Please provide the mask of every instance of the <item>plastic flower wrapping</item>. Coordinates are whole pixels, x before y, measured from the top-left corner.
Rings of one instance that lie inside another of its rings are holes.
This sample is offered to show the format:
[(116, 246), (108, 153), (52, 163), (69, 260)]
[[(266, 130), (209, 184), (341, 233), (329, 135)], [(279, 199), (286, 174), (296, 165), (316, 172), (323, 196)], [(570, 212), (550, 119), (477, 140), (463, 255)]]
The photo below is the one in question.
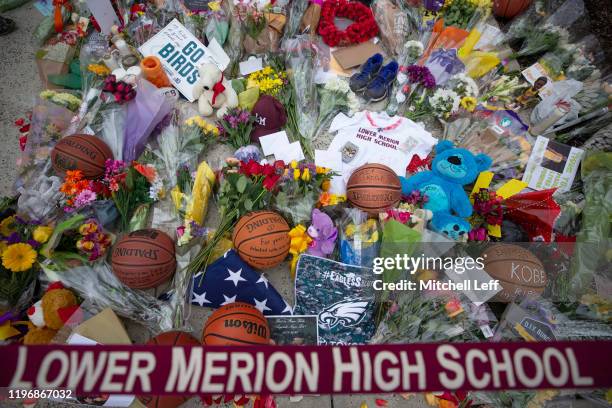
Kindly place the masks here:
[[(460, 0), (286, 1), (109, 1), (112, 24), (91, 2), (49, 1), (52, 12), (33, 33), (38, 43), (36, 67), (44, 83), (30, 110), (19, 112), (6, 133), (14, 132), (17, 176), (0, 200), (0, 343), (46, 344), (100, 314), (115, 313), (128, 328), (123, 341), (143, 343), (169, 330), (188, 331), (207, 346), (205, 314), (238, 301), (246, 302), (271, 332), (262, 344), (324, 344), (377, 344), (611, 340), (610, 258), (612, 86), (605, 62), (606, 49), (581, 0), (519, 1)], [(482, 392), (447, 390), (416, 397), (439, 407), (538, 407), (581, 398), (604, 405), (612, 400), (603, 390), (569, 389)], [(290, 313), (307, 307), (313, 332), (293, 334), (283, 324), (304, 318)], [(274, 407), (274, 395), (238, 398), (224, 394), (220, 400)], [(466, 280), (501, 284), (495, 289), (446, 288)], [(377, 397), (376, 406), (411, 406), (404, 393), (393, 403)], [(54, 326), (42, 310), (49, 298), (55, 299)]]

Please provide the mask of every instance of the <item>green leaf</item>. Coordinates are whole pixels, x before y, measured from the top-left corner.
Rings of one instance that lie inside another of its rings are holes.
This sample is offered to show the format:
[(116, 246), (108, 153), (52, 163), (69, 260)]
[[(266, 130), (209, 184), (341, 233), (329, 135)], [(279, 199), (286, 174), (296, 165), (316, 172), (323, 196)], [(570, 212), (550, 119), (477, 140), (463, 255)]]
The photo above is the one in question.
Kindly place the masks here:
[(253, 208), (253, 202), (252, 200), (247, 198), (244, 203), (244, 206), (247, 211), (251, 211)]
[(237, 191), (240, 193), (244, 193), (245, 190), (247, 186), (247, 180), (245, 176), (241, 176), (238, 180), (236, 184)]

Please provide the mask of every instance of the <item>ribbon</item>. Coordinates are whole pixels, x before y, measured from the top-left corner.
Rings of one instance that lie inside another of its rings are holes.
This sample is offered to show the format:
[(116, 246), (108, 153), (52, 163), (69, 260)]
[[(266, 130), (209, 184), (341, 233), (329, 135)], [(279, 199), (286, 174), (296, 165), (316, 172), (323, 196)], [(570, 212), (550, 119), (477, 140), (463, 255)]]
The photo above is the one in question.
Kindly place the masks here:
[(224, 78), (223, 73), (221, 73), (221, 77), (219, 81), (215, 83), (212, 89), (213, 90), (213, 94), (212, 98), (211, 105), (214, 105), (216, 101), (216, 97), (220, 94), (225, 91), (225, 87), (222, 83)]

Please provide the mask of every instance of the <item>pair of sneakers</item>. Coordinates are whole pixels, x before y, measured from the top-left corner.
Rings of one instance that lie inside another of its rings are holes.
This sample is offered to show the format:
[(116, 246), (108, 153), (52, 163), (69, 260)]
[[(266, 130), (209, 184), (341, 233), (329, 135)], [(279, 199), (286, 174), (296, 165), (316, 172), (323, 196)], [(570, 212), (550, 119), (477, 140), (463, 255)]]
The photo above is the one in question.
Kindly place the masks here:
[(377, 102), (386, 98), (390, 92), (393, 82), (397, 75), (399, 68), (397, 61), (392, 61), (383, 66), (383, 57), (379, 52), (368, 59), (363, 65), (360, 72), (355, 74), (350, 78), (349, 85), (352, 91), (356, 93), (362, 93), (365, 98), (372, 102)]

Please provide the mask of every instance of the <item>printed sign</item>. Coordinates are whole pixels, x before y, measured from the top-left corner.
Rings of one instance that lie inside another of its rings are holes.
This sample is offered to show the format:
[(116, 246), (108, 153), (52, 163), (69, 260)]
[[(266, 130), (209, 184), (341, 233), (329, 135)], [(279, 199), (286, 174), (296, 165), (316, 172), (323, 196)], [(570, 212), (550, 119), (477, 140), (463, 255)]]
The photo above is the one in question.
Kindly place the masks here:
[(522, 180), (528, 184), (529, 188), (536, 190), (542, 190), (556, 188), (562, 192), (569, 191), (576, 175), (578, 168), (584, 153), (584, 151), (580, 149), (559, 143), (541, 136), (538, 136), (530, 157)]
[(155, 394), (207, 395), (216, 394), (309, 394), (390, 393), (467, 390), (502, 390), (576, 388), (612, 388), (612, 378), (609, 374), (612, 357), (609, 352), (612, 341), (558, 342), (504, 342), (351, 346), (255, 346), (247, 347), (114, 345), (78, 346), (53, 345), (37, 346), (10, 345), (0, 348), (0, 359), (4, 368), (0, 372), (0, 396), (23, 390), (70, 390), (81, 395), (101, 393), (146, 395)]
[(317, 316), (313, 315), (309, 316), (299, 316), (295, 315), (291, 316), (283, 315), (277, 316), (266, 316), (270, 329), (270, 336), (276, 345), (318, 345), (318, 331)]
[(213, 63), (218, 66), (220, 70), (224, 71), (229, 63), (229, 58), (218, 43), (213, 38), (207, 48), (197, 38), (178, 21), (174, 19), (164, 28), (140, 47), (139, 51), (145, 56), (156, 56), (160, 61), (172, 84), (192, 103), (195, 99), (193, 91), (199, 77), (198, 67), (205, 63)]

